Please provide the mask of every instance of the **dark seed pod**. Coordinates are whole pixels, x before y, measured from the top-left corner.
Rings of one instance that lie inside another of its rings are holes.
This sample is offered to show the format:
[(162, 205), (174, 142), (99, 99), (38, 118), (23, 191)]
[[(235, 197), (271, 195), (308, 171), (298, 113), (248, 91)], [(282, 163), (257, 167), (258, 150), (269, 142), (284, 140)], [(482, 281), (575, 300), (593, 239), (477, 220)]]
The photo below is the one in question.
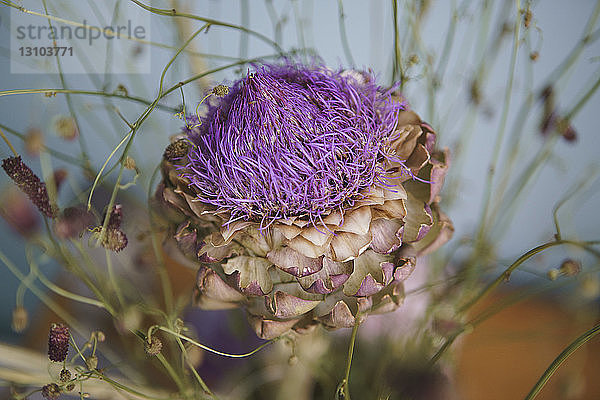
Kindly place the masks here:
[(51, 206), (46, 186), (22, 160), (20, 156), (7, 158), (2, 161), (2, 167), (8, 175), (29, 198), (34, 205), (44, 214), (50, 218), (55, 218), (55, 211)]
[(51, 400), (55, 400), (59, 398), (60, 396), (60, 388), (56, 383), (51, 383), (44, 386), (43, 387), (41, 392), (44, 399)]
[(70, 335), (69, 334), (69, 329), (66, 325), (59, 323), (55, 323), (51, 325), (49, 334), (48, 345), (48, 355), (50, 360), (56, 362), (61, 362), (65, 361), (68, 352)]

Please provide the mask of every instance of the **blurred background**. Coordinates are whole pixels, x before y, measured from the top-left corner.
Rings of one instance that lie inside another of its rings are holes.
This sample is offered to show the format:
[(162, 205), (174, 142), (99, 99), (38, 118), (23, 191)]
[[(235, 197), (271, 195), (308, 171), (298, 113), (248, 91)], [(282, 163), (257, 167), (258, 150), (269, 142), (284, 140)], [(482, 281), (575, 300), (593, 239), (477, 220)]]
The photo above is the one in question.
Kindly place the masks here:
[[(184, 102), (190, 110), (217, 83), (229, 84), (262, 60), (272, 60), (282, 54), (308, 61), (320, 60), (332, 68), (372, 69), (383, 87), (400, 81), (407, 103), (437, 130), (440, 145), (448, 147), (453, 160), (444, 190), (443, 208), (453, 221), (456, 231), (450, 243), (421, 263), (406, 284), (406, 304), (393, 314), (370, 317), (360, 331), (350, 384), (355, 398), (406, 398), (523, 399), (554, 358), (578, 336), (598, 322), (600, 286), (598, 254), (571, 246), (555, 246), (528, 260), (496, 291), (468, 312), (470, 317), (484, 315), (483, 321), (459, 337), (434, 370), (426, 362), (468, 318), (456, 319), (458, 307), (530, 249), (555, 239), (555, 209), (563, 239), (592, 241), (600, 239), (598, 156), (600, 137), (598, 129), (600, 62), (600, 1), (358, 1), (253, 1), (248, 0), (154, 1), (150, 6), (220, 21), (195, 38), (164, 74), (165, 89), (199, 74), (203, 75), (166, 96), (141, 127), (130, 154), (138, 170), (126, 172), (125, 182), (135, 180), (135, 185), (121, 192), (131, 239), (145, 234), (143, 206), (156, 181), (151, 178), (171, 135), (178, 133), (183, 122), (175, 116)], [(123, 120), (134, 121), (158, 95), (162, 71), (182, 45), (203, 22), (153, 13), (132, 1), (35, 1), (17, 2), (31, 12), (27, 14), (8, 1), (0, 1), (0, 126), (33, 169), (46, 178), (59, 168), (67, 172), (59, 203), (74, 204), (87, 202), (84, 192), (91, 184), (89, 171), (98, 171), (129, 129)], [(245, 362), (199, 353), (198, 371), (211, 384), (231, 398), (330, 398), (337, 384), (337, 371), (344, 364), (349, 332), (324, 333), (296, 345), (299, 365), (289, 365), (289, 345), (278, 346)], [(48, 324), (55, 316), (3, 263), (0, 269), (0, 342), (44, 352)], [(19, 38), (17, 27), (47, 26), (46, 14), (54, 16), (53, 25), (77, 27), (68, 21), (104, 27), (130, 24), (144, 28), (139, 40), (73, 39), (73, 56), (60, 57), (62, 75), (54, 57), (25, 57), (19, 48), (50, 45), (47, 36)], [(32, 240), (44, 222), (20, 200), (6, 174), (0, 175), (0, 251), (24, 275), (28, 274)], [(548, 399), (599, 399), (600, 341), (596, 338), (569, 359), (538, 397)], [(261, 342), (252, 335), (241, 312), (210, 312), (186, 309), (185, 317), (199, 341), (240, 353)], [(143, 240), (134, 239), (117, 268), (136, 285), (146, 284)], [(38, 290), (81, 319), (81, 325), (120, 328), (90, 306), (70, 304), (37, 284)], [(175, 259), (168, 262), (175, 296), (189, 302), (196, 271)], [(40, 264), (49, 280), (85, 290), (49, 258)], [(17, 333), (13, 328), (13, 310), (21, 303), (29, 312), (29, 328)], [(107, 203), (117, 171), (98, 187), (94, 200), (100, 210)], [(34, 90), (61, 88), (93, 92), (45, 95)], [(560, 269), (566, 259), (575, 261), (576, 270)], [(2, 159), (12, 155), (4, 143), (0, 148)], [(35, 92), (17, 94), (21, 88)]]

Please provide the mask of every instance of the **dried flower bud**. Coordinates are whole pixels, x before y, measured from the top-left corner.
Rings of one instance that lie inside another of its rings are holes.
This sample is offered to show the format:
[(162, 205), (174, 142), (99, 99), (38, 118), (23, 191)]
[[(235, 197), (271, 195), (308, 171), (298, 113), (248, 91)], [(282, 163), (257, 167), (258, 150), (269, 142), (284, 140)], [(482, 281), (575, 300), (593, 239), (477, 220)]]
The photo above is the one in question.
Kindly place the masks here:
[(58, 217), (54, 226), (54, 229), (57, 236), (62, 239), (78, 237), (89, 227), (94, 223), (94, 216), (88, 211), (82, 207), (69, 207), (64, 210), (62, 214)]
[(72, 378), (71, 372), (68, 370), (64, 368), (63, 368), (60, 373), (59, 377), (60, 381), (64, 383), (70, 381)]
[(549, 279), (553, 281), (557, 279), (559, 277), (560, 273), (557, 269), (551, 269), (547, 274)]
[(123, 164), (124, 168), (131, 170), (136, 170), (137, 166), (135, 161), (132, 157), (128, 156), (127, 156), (124, 161)]
[(288, 359), (288, 364), (289, 366), (293, 366), (297, 364), (298, 362), (298, 357), (295, 355), (291, 355)]
[[(107, 228), (110, 229), (119, 229), (121, 226), (123, 216), (122, 205), (118, 204), (115, 204), (114, 206), (108, 222)], [(103, 219), (103, 221), (106, 217), (106, 214), (105, 212)]]
[(229, 87), (225, 85), (220, 84), (220, 85), (215, 86), (212, 91), (212, 94), (218, 97), (222, 97), (226, 96), (229, 92)]
[(537, 61), (537, 60), (539, 57), (539, 53), (538, 51), (534, 51), (530, 53), (530, 59), (533, 61)]
[(570, 259), (565, 259), (562, 263), (559, 270), (563, 275), (568, 276), (573, 276), (577, 274), (581, 271), (581, 264), (578, 262), (574, 260)]
[(22, 306), (18, 306), (14, 308), (12, 315), (12, 328), (15, 332), (19, 333), (25, 330), (28, 324), (28, 314), (26, 309)]
[(98, 357), (94, 355), (92, 355), (86, 359), (86, 364), (89, 369), (92, 370), (96, 369), (98, 365)]
[(33, 235), (39, 229), (39, 213), (32, 205), (25, 194), (24, 194), (14, 186), (12, 185), (0, 190), (2, 194), (0, 198), (0, 214), (15, 231), (26, 237)]
[(44, 399), (51, 400), (55, 400), (59, 398), (60, 396), (60, 388), (57, 384), (53, 383), (51, 383), (44, 386), (43, 387), (41, 393)]
[(50, 218), (54, 218), (55, 212), (51, 206), (46, 186), (22, 160), (20, 156), (7, 158), (2, 161), (2, 167), (8, 175), (29, 198), (34, 205), (44, 214)]
[(184, 139), (181, 139), (177, 141), (170, 144), (164, 151), (163, 158), (169, 161), (172, 161), (186, 156), (191, 146), (188, 140)]
[(69, 328), (65, 325), (61, 323), (53, 323), (50, 328), (48, 343), (48, 354), (50, 361), (61, 362), (65, 361), (68, 352), (70, 335), (69, 334)]
[(162, 342), (159, 338), (155, 336), (151, 336), (148, 341), (145, 342), (145, 352), (151, 355), (155, 355), (159, 354), (162, 348)]
[(106, 338), (104, 332), (100, 331), (96, 331), (93, 333), (95, 337), (98, 342), (104, 342)]
[(78, 127), (74, 118), (67, 116), (58, 116), (53, 123), (53, 127), (58, 136), (65, 140), (71, 141), (77, 138), (79, 135)]
[(527, 9), (524, 14), (524, 24), (525, 28), (529, 28), (531, 24), (532, 18), (533, 17), (532, 13), (530, 9)]
[(44, 138), (43, 133), (40, 129), (36, 128), (32, 128), (27, 131), (24, 142), (26, 151), (29, 155), (34, 156), (38, 156), (44, 146)]
[(124, 232), (119, 229), (112, 229), (108, 228), (102, 242), (102, 246), (112, 251), (118, 252), (122, 250), (127, 246), (128, 242), (127, 236)]
[(73, 391), (75, 387), (75, 383), (70, 383), (65, 387), (66, 391)]

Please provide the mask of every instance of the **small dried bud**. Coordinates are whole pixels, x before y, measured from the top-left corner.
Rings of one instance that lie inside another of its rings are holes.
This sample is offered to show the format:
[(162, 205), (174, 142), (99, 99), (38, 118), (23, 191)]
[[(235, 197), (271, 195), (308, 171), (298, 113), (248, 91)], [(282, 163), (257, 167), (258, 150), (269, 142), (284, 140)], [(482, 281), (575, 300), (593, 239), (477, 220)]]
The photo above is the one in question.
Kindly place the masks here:
[(568, 276), (573, 276), (577, 274), (581, 271), (581, 264), (578, 262), (574, 260), (570, 259), (565, 259), (562, 263), (559, 270), (563, 275)]
[(559, 277), (560, 273), (557, 269), (551, 269), (547, 274), (549, 279), (553, 281), (557, 279)]
[(29, 155), (34, 156), (38, 156), (43, 148), (44, 146), (44, 138), (43, 133), (40, 129), (36, 128), (32, 128), (27, 131), (24, 142), (26, 151)]
[(75, 383), (70, 383), (65, 387), (66, 391), (73, 391), (75, 387)]
[(65, 325), (61, 323), (53, 323), (50, 328), (48, 343), (48, 354), (50, 361), (61, 362), (65, 361), (68, 352), (70, 335), (69, 334), (69, 328)]
[(55, 212), (51, 205), (45, 183), (40, 180), (33, 172), (22, 160), (20, 156), (7, 158), (2, 161), (2, 167), (8, 175), (29, 198), (34, 205), (44, 214), (50, 218), (54, 218)]
[(53, 383), (51, 383), (44, 386), (43, 387), (41, 393), (44, 399), (51, 400), (55, 400), (59, 398), (60, 396), (60, 388), (57, 384)]
[(215, 86), (212, 91), (212, 94), (218, 97), (222, 97), (226, 96), (229, 92), (229, 87), (221, 84), (216, 86)]
[(12, 328), (15, 332), (19, 333), (25, 330), (28, 324), (28, 314), (26, 309), (22, 306), (18, 306), (14, 308), (12, 315)]
[(293, 366), (297, 364), (298, 362), (298, 357), (295, 355), (291, 355), (288, 360), (288, 364), (289, 366)]
[(120, 94), (124, 96), (128, 96), (128, 91), (126, 87), (122, 84), (118, 84), (118, 85), (115, 91), (116, 94)]
[(170, 144), (165, 150), (164, 155), (163, 153), (163, 158), (169, 161), (173, 161), (180, 158), (184, 157), (187, 155), (191, 145), (186, 139), (182, 139)]
[(96, 369), (98, 365), (98, 357), (94, 355), (92, 355), (86, 359), (86, 364), (89, 369), (92, 370)]
[(124, 161), (123, 164), (124, 168), (131, 170), (136, 170), (137, 166), (135, 161), (132, 157), (128, 156), (127, 156)]
[(128, 242), (127, 237), (125, 233), (119, 229), (107, 229), (106, 233), (102, 242), (102, 246), (112, 251), (118, 252), (122, 250), (127, 246)]
[(537, 60), (539, 57), (539, 53), (538, 51), (534, 51), (530, 53), (530, 59), (533, 61), (537, 61)]
[(62, 239), (78, 237), (89, 227), (94, 223), (94, 216), (84, 208), (80, 207), (69, 207), (64, 210), (62, 214), (58, 217), (54, 226), (54, 229), (57, 236)]
[(68, 370), (64, 368), (63, 368), (60, 373), (59, 378), (61, 382), (65, 383), (71, 380), (72, 378), (71, 372)]
[(525, 28), (529, 28), (531, 24), (532, 18), (532, 13), (530, 9), (527, 9), (524, 14), (524, 24)]
[(95, 331), (94, 334), (95, 337), (98, 342), (104, 342), (106, 340), (106, 336), (105, 336), (104, 332), (100, 331)]
[(71, 141), (75, 139), (79, 136), (79, 132), (74, 118), (67, 116), (60, 116), (55, 119), (53, 124), (53, 128), (59, 137), (65, 140)]
[(151, 336), (148, 341), (145, 342), (145, 352), (151, 355), (155, 355), (159, 354), (162, 348), (162, 342), (159, 338), (155, 336)]
[[(118, 204), (115, 204), (114, 206), (108, 222), (107, 228), (110, 229), (119, 229), (121, 226), (123, 216), (122, 205)], [(106, 212), (103, 218), (103, 219), (103, 221), (106, 217)]]

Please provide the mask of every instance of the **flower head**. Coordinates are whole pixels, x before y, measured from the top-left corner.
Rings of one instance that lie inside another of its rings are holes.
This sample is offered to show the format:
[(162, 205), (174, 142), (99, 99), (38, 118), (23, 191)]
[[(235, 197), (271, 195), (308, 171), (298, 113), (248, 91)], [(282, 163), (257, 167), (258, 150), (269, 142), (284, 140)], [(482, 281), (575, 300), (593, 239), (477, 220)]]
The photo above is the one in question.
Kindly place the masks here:
[(383, 185), (385, 177), (381, 165), (389, 155), (386, 146), (393, 135), (397, 122), (397, 112), (403, 108), (402, 103), (392, 98), (390, 92), (378, 87), (372, 74), (336, 72), (323, 67), (284, 64), (262, 66), (235, 83), (223, 100), (209, 107), (205, 117), (197, 124), (197, 116), (192, 118), (186, 129), (188, 136), (195, 145), (189, 154), (185, 175), (197, 191), (199, 200), (229, 212), (232, 220), (268, 221), (273, 219), (307, 215), (313, 222), (331, 210), (353, 204), (356, 200), (364, 197), (361, 191), (377, 183)]
[(285, 63), (261, 66), (232, 85), (228, 94), (221, 98), (211, 98), (203, 115), (189, 118), (184, 131), (186, 138), (170, 145), (165, 152), (162, 166), (163, 180), (158, 189), (157, 205), (164, 206), (162, 214), (172, 227), (174, 238), (185, 255), (200, 262), (195, 293), (195, 304), (205, 309), (246, 308), (251, 324), (261, 338), (273, 338), (291, 329), (304, 333), (320, 324), (328, 328), (352, 327), (370, 313), (389, 312), (399, 307), (403, 297), (403, 282), (415, 268), (415, 257), (438, 247), (450, 238), (453, 229), (450, 220), (438, 209), (439, 194), (448, 166), (448, 153), (435, 150), (436, 136), (432, 128), (406, 107), (398, 93), (378, 87), (371, 72), (333, 71), (324, 67)]
[(69, 330), (68, 326), (61, 323), (55, 323), (51, 325), (49, 334), (48, 345), (48, 355), (50, 360), (56, 362), (63, 362), (66, 358), (68, 353), (69, 341), (70, 337)]

